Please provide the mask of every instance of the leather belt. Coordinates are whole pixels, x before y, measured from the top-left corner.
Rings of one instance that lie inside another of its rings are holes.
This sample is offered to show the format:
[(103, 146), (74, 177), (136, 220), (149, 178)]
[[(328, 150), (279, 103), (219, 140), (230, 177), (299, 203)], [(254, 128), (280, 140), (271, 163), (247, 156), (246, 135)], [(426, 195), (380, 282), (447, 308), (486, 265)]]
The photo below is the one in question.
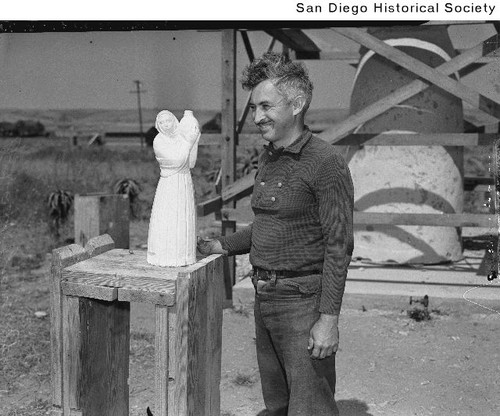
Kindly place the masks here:
[(316, 274), (321, 274), (321, 271), (317, 270), (294, 271), (288, 270), (268, 270), (257, 267), (253, 267), (253, 277), (257, 278), (257, 280), (270, 280), (275, 279), (290, 278), (304, 276)]

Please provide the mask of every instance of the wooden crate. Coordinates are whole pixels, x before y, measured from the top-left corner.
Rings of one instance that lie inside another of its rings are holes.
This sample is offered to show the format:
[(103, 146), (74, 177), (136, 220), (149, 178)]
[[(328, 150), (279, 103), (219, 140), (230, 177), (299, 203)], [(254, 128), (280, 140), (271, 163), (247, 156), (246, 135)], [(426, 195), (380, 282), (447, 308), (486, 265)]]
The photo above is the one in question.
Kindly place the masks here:
[(214, 255), (200, 259), (193, 266), (166, 268), (149, 265), (146, 261), (146, 253), (114, 248), (114, 242), (108, 234), (91, 239), (84, 248), (75, 244), (53, 250), (51, 293), (52, 398), (53, 403), (52, 416), (129, 416), (128, 391), (130, 319), (130, 302), (147, 302), (155, 304), (155, 416), (220, 415), (220, 397), (222, 310), (224, 294), (221, 255)]
[(129, 248), (129, 228), (130, 216), (129, 199), (127, 195), (97, 193), (95, 194), (75, 195), (74, 210), (75, 210), (74, 221), (74, 225), (75, 243), (85, 246), (90, 239), (105, 234), (109, 234), (115, 243), (115, 248)]

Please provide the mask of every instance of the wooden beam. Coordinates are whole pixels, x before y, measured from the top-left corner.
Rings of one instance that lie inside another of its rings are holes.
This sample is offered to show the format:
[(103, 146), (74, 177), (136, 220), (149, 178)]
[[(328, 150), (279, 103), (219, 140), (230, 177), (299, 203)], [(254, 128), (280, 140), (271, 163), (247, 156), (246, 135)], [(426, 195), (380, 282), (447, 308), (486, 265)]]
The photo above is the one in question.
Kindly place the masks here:
[[(340, 61), (351, 64), (357, 64), (361, 57), (359, 51), (336, 51), (320, 50), (320, 60)], [(494, 52), (488, 55), (478, 58), (476, 61), (477, 64), (482, 66), (482, 65), (494, 62), (498, 62), (500, 56)], [(458, 49), (457, 52), (462, 53), (467, 50), (462, 49)], [(307, 60), (305, 57), (300, 60)], [(470, 69), (467, 73), (471, 72)]]
[(246, 52), (250, 62), (252, 62), (255, 58), (255, 56), (249, 39), (248, 34), (246, 31), (240, 31), (241, 36), (245, 47)]
[(369, 212), (356, 212), (354, 214), (354, 224), (363, 225), (416, 225), (454, 227), (482, 227), (487, 228), (496, 226), (496, 220), (495, 215), (481, 214), (471, 214), (467, 213), (459, 214), (435, 214), (413, 213), (391, 213)]
[(197, 216), (205, 216), (222, 209), (223, 205), (229, 202), (238, 200), (252, 194), (255, 177), (255, 173), (250, 173), (236, 181), (222, 190), (222, 195), (203, 202), (197, 205)]
[(353, 28), (337, 28), (332, 29), (348, 38), (357, 42), (418, 76), (423, 78), (428, 81), (461, 99), (479, 108), (486, 113), (500, 119), (500, 104), (493, 100), (477, 92), (457, 81), (442, 73), (437, 69), (432, 68), (415, 58), (411, 56), (375, 37), (359, 29)]
[(279, 40), (284, 46), (294, 50), (296, 54), (296, 59), (319, 59), (320, 55), (320, 48), (300, 29), (290, 28), (292, 29), (271, 29), (264, 31), (269, 35)]
[(66, 267), (89, 257), (88, 253), (84, 248), (79, 245), (73, 244), (73, 245), (57, 248), (52, 251), (51, 279), (50, 288), (50, 317), (51, 321), (50, 330), (51, 352), (51, 369), (52, 391), (52, 398), (53, 414), (59, 411), (63, 412), (63, 387), (64, 383), (63, 376), (63, 350), (62, 346), (63, 342), (63, 297), (61, 288), (62, 270)]
[(217, 197), (209, 199), (209, 200), (201, 202), (202, 203), (197, 204), (197, 216), (202, 217), (218, 211), (220, 211), (223, 206), (222, 196), (217, 196)]
[(492, 185), (495, 183), (495, 179), (492, 177), (464, 177), (463, 180), (464, 186), (464, 190), (466, 191), (470, 191), (474, 190), (477, 186), (482, 185)]
[(170, 327), (169, 322), (169, 311), (167, 306), (159, 305), (155, 305), (155, 367), (154, 371), (155, 379), (155, 414), (159, 416), (168, 416), (168, 400), (169, 378), (169, 331)]
[(255, 179), (255, 171), (239, 179), (229, 186), (222, 189), (222, 199), (225, 203), (231, 201), (235, 201), (240, 199), (251, 194), (253, 190), (253, 187)]
[(223, 189), (234, 181), (236, 176), (236, 155), (237, 135), (235, 127), (236, 123), (236, 79), (235, 75), (236, 69), (236, 31), (232, 29), (222, 30), (222, 115), (221, 120), (222, 128), (221, 132), (222, 136), (221, 151), (222, 185)]
[[(238, 143), (238, 134), (236, 122), (236, 30), (224, 30), (222, 35), (222, 127), (223, 143), (221, 147), (221, 166), (222, 172), (221, 181), (222, 191), (230, 185), (236, 180), (236, 147)], [(224, 257), (224, 280), (231, 287), (231, 291), (226, 291), (226, 300), (232, 304), (232, 284), (234, 284), (236, 273), (236, 264), (234, 256), (230, 257)], [(222, 235), (227, 235), (232, 233), (233, 227), (223, 221), (221, 229)], [(233, 201), (231, 207), (235, 206)]]
[[(359, 52), (355, 51), (331, 51), (321, 50), (319, 54), (320, 55), (319, 60), (325, 60), (338, 61), (350, 64), (356, 64), (359, 62), (360, 56)], [(307, 58), (303, 58), (300, 60), (307, 60)]]
[(351, 134), (336, 142), (335, 145), (349, 145), (358, 146), (365, 145), (388, 146), (480, 146), (493, 144), (498, 138), (498, 134), (492, 133), (471, 133), (467, 134), (463, 133), (446, 133), (424, 134), (396, 134), (374, 133), (372, 134)]
[[(333, 144), (360, 125), (383, 113), (392, 107), (406, 100), (428, 88), (429, 84), (418, 79), (393, 92), (385, 97), (373, 103), (339, 123), (322, 132), (320, 135), (324, 140)], [(500, 49), (499, 35), (496, 34), (460, 55), (455, 57), (436, 68), (445, 75), (449, 75), (465, 67), (480, 57), (490, 53), (495, 50)]]

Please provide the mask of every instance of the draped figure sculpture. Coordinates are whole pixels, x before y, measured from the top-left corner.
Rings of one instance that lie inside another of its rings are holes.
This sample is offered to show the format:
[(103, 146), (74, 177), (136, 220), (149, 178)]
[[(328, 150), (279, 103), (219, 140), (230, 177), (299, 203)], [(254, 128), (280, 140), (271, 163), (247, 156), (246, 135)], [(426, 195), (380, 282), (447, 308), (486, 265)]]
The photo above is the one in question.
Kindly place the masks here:
[(171, 112), (165, 110), (158, 113), (155, 126), (158, 132), (153, 142), (153, 149), (160, 168), (160, 175), (153, 203), (148, 234), (147, 262), (153, 265), (175, 267), (185, 266), (196, 262), (196, 214), (194, 198), (194, 189), (190, 169), (195, 167), (200, 130), (198, 122), (190, 110), (186, 110), (180, 122)]

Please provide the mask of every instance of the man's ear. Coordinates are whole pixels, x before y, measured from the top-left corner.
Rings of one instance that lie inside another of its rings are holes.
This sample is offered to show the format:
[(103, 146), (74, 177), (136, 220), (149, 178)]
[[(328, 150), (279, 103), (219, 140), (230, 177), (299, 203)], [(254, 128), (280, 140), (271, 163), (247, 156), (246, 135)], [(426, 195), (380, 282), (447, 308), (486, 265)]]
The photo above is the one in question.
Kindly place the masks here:
[(293, 104), (293, 114), (294, 116), (300, 114), (303, 110), (305, 106), (306, 102), (306, 99), (304, 95), (299, 95), (295, 97), (292, 104)]

